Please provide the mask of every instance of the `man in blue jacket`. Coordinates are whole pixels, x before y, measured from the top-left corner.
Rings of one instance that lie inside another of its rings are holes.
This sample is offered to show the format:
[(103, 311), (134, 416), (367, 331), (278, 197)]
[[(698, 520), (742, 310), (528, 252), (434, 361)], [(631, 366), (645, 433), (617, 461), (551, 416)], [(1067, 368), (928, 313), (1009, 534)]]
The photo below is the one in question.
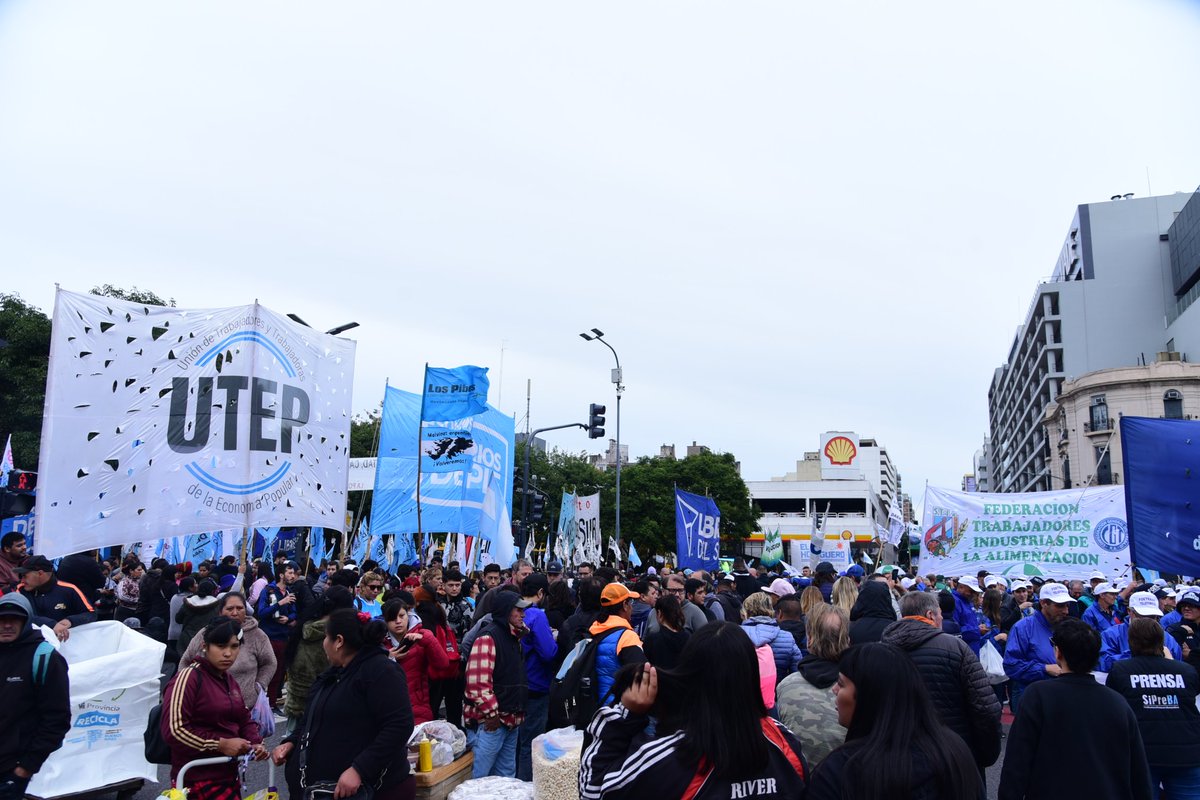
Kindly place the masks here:
[(1118, 590), (1112, 584), (1105, 582), (1093, 587), (1093, 602), (1087, 610), (1083, 612), (1082, 620), (1102, 635), (1110, 628), (1121, 623), (1121, 619), (1116, 615), (1115, 606)]
[(528, 633), (521, 639), (525, 662), (528, 691), (524, 719), (519, 728), (517, 748), (517, 778), (524, 781), (532, 781), (531, 745), (534, 738), (545, 732), (549, 707), (549, 689), (554, 675), (557, 650), (556, 639), (544, 611), (540, 606), (549, 588), (548, 576), (541, 573), (532, 573), (520, 583), (521, 597), (532, 604), (526, 609), (524, 619)]
[(955, 604), (954, 621), (958, 623), (963, 641), (978, 655), (981, 644), (980, 620), (976, 607), (976, 600), (982, 593), (976, 578), (969, 576), (964, 576), (958, 579), (955, 589)]
[(1075, 602), (1064, 585), (1057, 583), (1045, 583), (1041, 589), (1039, 607), (1033, 614), (1018, 621), (1010, 632), (1004, 656), (1004, 669), (1010, 680), (1010, 707), (1013, 713), (1017, 713), (1020, 699), (1027, 687), (1035, 682), (1060, 675), (1062, 671), (1057, 661), (1051, 641), (1054, 627), (1069, 616), (1070, 604)]
[[(1127, 625), (1116, 625), (1104, 632), (1101, 637), (1101, 652), (1098, 671), (1108, 673), (1114, 662), (1131, 658)], [(1157, 618), (1163, 615), (1157, 598), (1151, 592), (1134, 592), (1129, 599), (1129, 613), (1132, 618), (1150, 617)], [(1182, 650), (1173, 637), (1166, 636), (1166, 646), (1175, 660), (1183, 661)]]

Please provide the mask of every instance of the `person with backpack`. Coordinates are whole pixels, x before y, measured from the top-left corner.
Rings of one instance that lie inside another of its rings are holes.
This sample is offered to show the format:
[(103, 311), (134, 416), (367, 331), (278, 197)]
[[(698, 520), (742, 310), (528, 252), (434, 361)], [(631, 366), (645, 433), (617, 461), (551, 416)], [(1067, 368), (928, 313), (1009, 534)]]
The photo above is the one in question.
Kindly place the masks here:
[[(804, 797), (809, 772), (798, 740), (783, 726), (768, 717), (756, 680), (757, 662), (751, 641), (735, 624), (715, 622), (702, 627), (688, 640), (677, 668), (669, 670), (641, 664), (624, 668), (613, 685), (620, 704), (599, 709), (586, 728), (579, 775), (580, 800), (659, 800), (751, 797), (769, 800)], [(643, 735), (652, 715), (657, 719), (658, 737), (647, 740)]]
[[(611, 705), (619, 700), (611, 691), (617, 672), (621, 667), (646, 661), (642, 640), (632, 629), (630, 622), (632, 615), (633, 601), (640, 597), (620, 583), (611, 583), (601, 592), (601, 610), (589, 630), (592, 640), (596, 642), (595, 673), (596, 698), (599, 705)], [(588, 721), (580, 719), (577, 724), (585, 725)]]
[(0, 667), (7, 679), (0, 684), (0, 704), (7, 722), (0, 731), (0, 800), (20, 800), (34, 774), (38, 772), (47, 758), (60, 747), (71, 726), (71, 711), (67, 663), (33, 626), (33, 610), (26, 597), (14, 592), (0, 597)]
[[(437, 711), (431, 708), (430, 697), (430, 676), (436, 671), (443, 673), (450, 667), (447, 654), (434, 632), (434, 628), (423, 624), (410, 628), (408, 613), (402, 600), (392, 598), (383, 607), (382, 617), (389, 630), (384, 645), (391, 659), (402, 667), (407, 681), (414, 723), (419, 724), (433, 720)], [(429, 615), (428, 602), (418, 606), (418, 614), (424, 606)]]

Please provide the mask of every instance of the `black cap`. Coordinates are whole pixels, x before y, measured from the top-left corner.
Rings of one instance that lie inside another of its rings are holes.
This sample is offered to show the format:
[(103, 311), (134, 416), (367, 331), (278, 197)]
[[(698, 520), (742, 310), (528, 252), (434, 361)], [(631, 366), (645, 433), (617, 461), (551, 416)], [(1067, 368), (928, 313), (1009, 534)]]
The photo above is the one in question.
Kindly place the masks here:
[(563, 565), (561, 561), (555, 560), (551, 560), (547, 566), (546, 571), (547, 574), (562, 574), (563, 570)]
[(836, 571), (831, 563), (827, 561), (823, 561), (816, 565), (815, 570), (816, 574), (823, 574), (825, 573), (836, 574)]
[(44, 556), (35, 555), (28, 558), (21, 567), (14, 569), (15, 574), (24, 574), (31, 571), (40, 571), (55, 572), (54, 564)]
[(521, 582), (521, 595), (525, 597), (530, 597), (535, 596), (538, 590), (545, 592), (549, 590), (549, 582), (547, 576), (541, 573), (531, 573)]

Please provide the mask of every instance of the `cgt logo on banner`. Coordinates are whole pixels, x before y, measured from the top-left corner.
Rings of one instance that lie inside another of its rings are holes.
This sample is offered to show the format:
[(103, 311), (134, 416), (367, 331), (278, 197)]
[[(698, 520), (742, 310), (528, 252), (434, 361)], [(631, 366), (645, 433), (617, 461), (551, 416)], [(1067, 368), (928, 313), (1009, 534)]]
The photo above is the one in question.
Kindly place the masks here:
[(719, 537), (720, 510), (712, 499), (676, 489), (675, 493), (678, 567), (682, 569), (697, 569), (716, 570), (718, 565), (720, 544)]
[(61, 291), (56, 296), (41, 452), (38, 512), (49, 526), (38, 547), (50, 556), (146, 538), (260, 525), (339, 525), (345, 510), (354, 342), (314, 332), (258, 305), (200, 310), (165, 308)]
[(1041, 493), (995, 494), (927, 488), (921, 542), (921, 571), (954, 576), (976, 574), (981, 568), (1000, 575), (1042, 575), (1062, 579), (1086, 579), (1097, 569), (1114, 578), (1129, 564), (1129, 538), (1124, 513), (1124, 491), (1122, 487), (1101, 487)]

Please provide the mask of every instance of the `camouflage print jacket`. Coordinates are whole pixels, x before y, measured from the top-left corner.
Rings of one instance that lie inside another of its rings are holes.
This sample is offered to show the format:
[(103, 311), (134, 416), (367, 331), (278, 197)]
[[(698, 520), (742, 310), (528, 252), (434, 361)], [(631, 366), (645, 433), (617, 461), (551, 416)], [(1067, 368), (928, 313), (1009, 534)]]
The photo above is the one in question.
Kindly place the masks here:
[[(784, 678), (777, 687), (777, 709), (780, 720), (800, 741), (804, 755), (813, 769), (834, 749), (844, 743), (846, 731), (839, 723), (831, 681), (826, 673), (832, 670), (832, 677), (836, 679), (837, 665), (831, 662), (820, 662), (810, 655), (802, 660), (800, 669)], [(822, 689), (810, 682), (810, 678), (826, 686)], [(827, 663), (828, 669), (822, 669)]]

